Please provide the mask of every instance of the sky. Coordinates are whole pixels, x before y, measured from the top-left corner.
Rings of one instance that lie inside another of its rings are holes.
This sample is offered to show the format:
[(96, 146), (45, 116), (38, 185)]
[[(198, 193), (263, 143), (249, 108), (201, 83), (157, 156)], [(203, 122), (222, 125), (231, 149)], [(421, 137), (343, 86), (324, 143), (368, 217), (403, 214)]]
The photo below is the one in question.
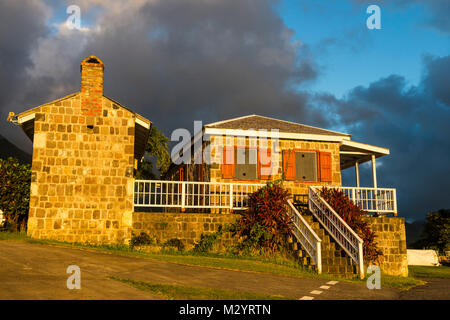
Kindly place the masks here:
[[(258, 114), (353, 134), (353, 140), (389, 148), (392, 154), (379, 160), (377, 168), (379, 186), (397, 188), (399, 215), (410, 221), (424, 218), (427, 212), (450, 207), (450, 55), (450, 36), (449, 2), (445, 0), (402, 0), (380, 1), (349, 0), (335, 1), (309, 0), (177, 0), (102, 1), (98, 0), (1, 0), (0, 8), (0, 117), (5, 120), (9, 111), (17, 113), (77, 91), (80, 85), (79, 63), (86, 56), (97, 55), (105, 62), (104, 94), (118, 101), (149, 119), (168, 136), (177, 128), (193, 129), (193, 120), (199, 120), (208, 123), (249, 114)], [(31, 154), (31, 144), (22, 131), (5, 121), (0, 127), (0, 134)], [(367, 6), (377, 4), (381, 13), (381, 29), (367, 29), (366, 21), (371, 14), (366, 12)], [(72, 30), (67, 27), (69, 5), (80, 6), (81, 28)], [(369, 165), (361, 165), (361, 186), (371, 186), (371, 170)], [(350, 169), (343, 171), (343, 185), (354, 186), (354, 171)]]

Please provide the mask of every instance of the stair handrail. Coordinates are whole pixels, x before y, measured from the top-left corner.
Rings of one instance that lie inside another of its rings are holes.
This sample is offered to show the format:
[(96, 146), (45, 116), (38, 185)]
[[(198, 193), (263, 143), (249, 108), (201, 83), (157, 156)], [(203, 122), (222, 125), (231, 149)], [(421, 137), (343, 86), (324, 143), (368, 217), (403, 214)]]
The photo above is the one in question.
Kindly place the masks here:
[(311, 212), (339, 245), (358, 265), (361, 279), (365, 278), (364, 277), (363, 248), (363, 241), (351, 228), (319, 194), (316, 187), (310, 186), (309, 189), (308, 205)]
[(293, 226), (292, 232), (301, 244), (302, 246), (315, 263), (317, 267), (318, 274), (322, 274), (321, 240), (322, 241), (318, 235), (317, 235), (307, 222), (298, 211), (293, 204), (291, 200), (288, 200), (287, 203), (288, 213), (291, 218)]

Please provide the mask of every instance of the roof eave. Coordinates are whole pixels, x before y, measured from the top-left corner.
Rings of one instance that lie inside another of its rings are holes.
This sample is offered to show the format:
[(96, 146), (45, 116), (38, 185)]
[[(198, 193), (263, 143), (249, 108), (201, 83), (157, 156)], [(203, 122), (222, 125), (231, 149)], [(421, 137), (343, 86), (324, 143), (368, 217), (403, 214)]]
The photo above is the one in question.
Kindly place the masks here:
[(223, 129), (207, 127), (204, 127), (204, 133), (211, 135), (221, 135), (255, 137), (280, 138), (279, 139), (303, 140), (320, 141), (340, 142), (346, 140), (350, 140), (349, 136), (328, 135), (324, 134), (295, 133), (290, 132), (274, 131), (257, 130), (239, 129)]
[(360, 164), (371, 160), (374, 155), (376, 159), (390, 154), (390, 150), (387, 148), (380, 147), (367, 144), (355, 141), (343, 141), (340, 146), (340, 163), (341, 171), (351, 167), (354, 167), (356, 162)]

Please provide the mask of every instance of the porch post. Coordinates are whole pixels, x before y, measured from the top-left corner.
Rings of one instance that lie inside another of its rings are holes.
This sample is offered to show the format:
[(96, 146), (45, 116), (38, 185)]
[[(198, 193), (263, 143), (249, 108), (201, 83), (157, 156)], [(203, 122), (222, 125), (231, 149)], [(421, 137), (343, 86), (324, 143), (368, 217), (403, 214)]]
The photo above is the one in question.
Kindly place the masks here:
[(376, 168), (376, 163), (375, 156), (376, 155), (372, 154), (372, 160), (371, 158), (372, 166), (373, 184), (373, 188), (375, 188), (374, 193), (375, 209), (376, 214), (378, 214), (378, 200), (377, 193), (378, 193), (376, 189), (377, 189), (377, 185)]
[(372, 164), (372, 168), (373, 182), (373, 188), (377, 188), (377, 184), (376, 169), (376, 163), (375, 156), (376, 155), (372, 154), (372, 161), (371, 159)]
[(357, 160), (355, 163), (355, 169), (356, 181), (356, 185), (359, 189), (360, 186), (360, 182), (359, 169), (359, 164)]

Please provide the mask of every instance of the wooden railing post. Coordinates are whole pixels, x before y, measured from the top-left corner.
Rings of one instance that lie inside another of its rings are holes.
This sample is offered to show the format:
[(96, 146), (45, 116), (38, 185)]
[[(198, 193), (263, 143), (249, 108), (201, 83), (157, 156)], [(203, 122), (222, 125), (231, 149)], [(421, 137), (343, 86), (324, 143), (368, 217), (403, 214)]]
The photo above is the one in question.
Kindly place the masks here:
[(363, 243), (361, 240), (358, 244), (359, 256), (359, 260), (360, 278), (363, 279), (364, 279), (364, 274), (365, 274), (364, 270), (364, 266), (363, 249)]
[(186, 189), (186, 183), (184, 182), (182, 182), (182, 189), (181, 210), (184, 211), (185, 211), (185, 205)]
[(137, 183), (133, 178), (133, 211), (134, 213), (134, 208), (136, 200), (135, 195), (136, 183)]
[(394, 216), (397, 216), (397, 202), (396, 189), (393, 189), (393, 204)]
[(229, 202), (230, 211), (234, 210), (233, 209), (233, 185), (234, 184), (230, 183), (229, 188), (229, 198), (230, 204)]
[(321, 249), (321, 243), (319, 240), (317, 243), (317, 247), (316, 251), (317, 257), (316, 256), (317, 264), (318, 274), (321, 274), (322, 272), (322, 266)]
[(374, 154), (372, 154), (371, 158), (372, 166), (372, 170), (373, 186), (374, 190), (373, 192), (373, 196), (375, 204), (375, 212), (378, 214), (378, 191), (377, 183), (376, 164), (376, 158)]

